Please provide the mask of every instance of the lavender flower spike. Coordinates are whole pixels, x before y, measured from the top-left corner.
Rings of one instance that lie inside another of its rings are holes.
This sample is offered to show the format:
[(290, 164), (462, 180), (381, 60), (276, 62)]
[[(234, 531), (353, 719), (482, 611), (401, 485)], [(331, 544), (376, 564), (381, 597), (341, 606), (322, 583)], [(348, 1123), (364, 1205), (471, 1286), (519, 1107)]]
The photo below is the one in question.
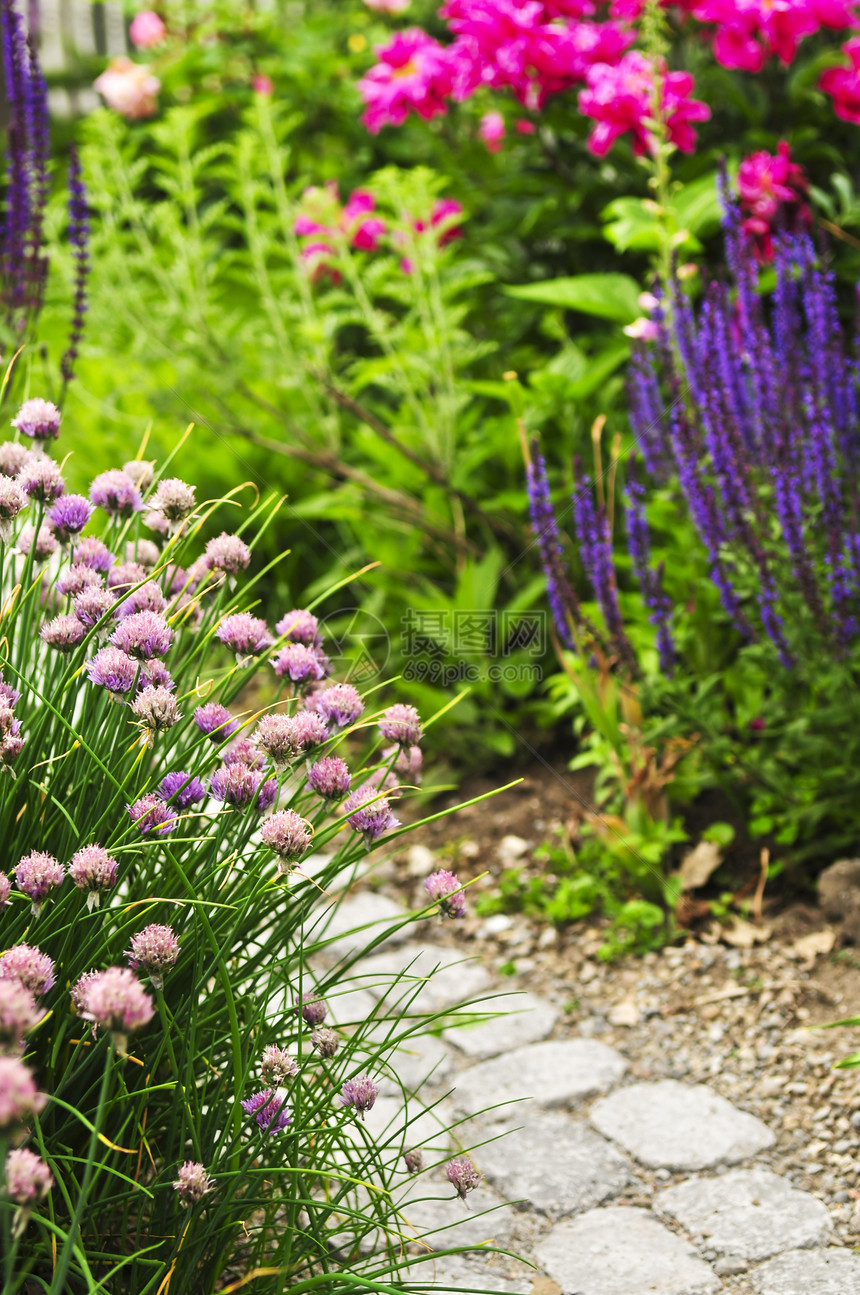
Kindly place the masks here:
[(546, 580), (549, 603), (559, 640), (564, 647), (573, 650), (574, 644), (568, 618), (578, 604), (566, 573), (560, 537), (551, 499), (545, 463), (536, 438), (531, 445), (531, 458), (527, 465), (527, 482), (531, 520)]
[(84, 329), (84, 318), (87, 308), (87, 284), (90, 266), (89, 247), (90, 223), (86, 188), (84, 184), (78, 152), (73, 146), (70, 150), (68, 178), (69, 198), (68, 206), (69, 220), (69, 242), (73, 249), (74, 269), (74, 287), (73, 310), (68, 345), (61, 362), (61, 372), (65, 385), (71, 381)]

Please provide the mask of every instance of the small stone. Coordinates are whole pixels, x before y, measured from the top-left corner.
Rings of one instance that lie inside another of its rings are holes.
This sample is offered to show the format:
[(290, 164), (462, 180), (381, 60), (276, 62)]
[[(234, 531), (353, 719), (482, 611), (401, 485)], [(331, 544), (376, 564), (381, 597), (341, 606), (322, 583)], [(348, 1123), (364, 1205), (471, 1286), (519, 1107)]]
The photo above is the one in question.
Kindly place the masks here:
[[(503, 1054), (466, 1070), (459, 1078), (454, 1099), (458, 1111), (469, 1116), (484, 1108), (500, 1106), (519, 1098), (530, 1098), (526, 1108), (531, 1112), (537, 1108), (568, 1107), (609, 1088), (620, 1080), (628, 1065), (619, 1053), (599, 1041), (587, 1039), (572, 1039), (543, 1042)], [(505, 1118), (518, 1115), (518, 1111), (507, 1104), (503, 1112)]]
[(852, 1114), (850, 1118), (852, 1127), (856, 1129), (860, 1129), (860, 1111), (857, 1111)]
[(675, 1080), (665, 1080), (654, 1083), (641, 1083), (622, 1089), (599, 1101), (591, 1111), (591, 1119), (598, 1131), (619, 1143), (644, 1164), (652, 1168), (664, 1167), (676, 1170), (698, 1170), (724, 1163), (734, 1163), (774, 1145), (774, 1135), (760, 1120), (736, 1108), (705, 1085), (687, 1085)]
[(789, 1251), (771, 1260), (755, 1272), (756, 1290), (762, 1295), (860, 1295), (860, 1257), (846, 1249)]
[(475, 1025), (461, 1026), (445, 1030), (443, 1037), (468, 1056), (475, 1058), (488, 1058), (543, 1039), (552, 1031), (558, 1016), (557, 1011), (543, 999), (529, 993), (499, 995), (486, 999), (472, 1009), (484, 1013), (501, 1013), (491, 1019)]
[(536, 1249), (537, 1262), (561, 1287), (562, 1295), (706, 1295), (719, 1289), (720, 1283), (711, 1268), (701, 1260), (689, 1246), (665, 1228), (648, 1211), (624, 1206), (594, 1209), (573, 1220), (557, 1224)]
[(726, 1277), (740, 1274), (748, 1270), (749, 1265), (745, 1260), (733, 1259), (724, 1257), (717, 1260), (714, 1265), (714, 1270), (719, 1277)]
[(497, 853), (500, 860), (507, 868), (521, 860), (532, 848), (530, 842), (516, 835), (510, 834), (503, 837), (499, 844)]
[(555, 927), (550, 926), (545, 928), (541, 933), (538, 939), (538, 949), (544, 949), (554, 947), (558, 942), (558, 933)]
[(633, 1027), (639, 1024), (641, 1018), (638, 1008), (634, 1000), (626, 999), (611, 1008), (608, 1014), (608, 1021), (612, 1026)]
[(411, 846), (407, 852), (406, 858), (408, 874), (412, 877), (424, 878), (436, 869), (436, 858), (432, 851), (424, 845), (417, 844)]
[(512, 917), (502, 913), (490, 915), (482, 924), (478, 932), (479, 936), (483, 938), (492, 938), (508, 931), (514, 926), (514, 921)]
[(489, 1184), (507, 1198), (524, 1203), (551, 1218), (558, 1218), (590, 1208), (620, 1194), (632, 1179), (628, 1164), (620, 1153), (591, 1130), (586, 1124), (557, 1113), (550, 1113), (526, 1120), (526, 1125), (482, 1146), (474, 1155)]
[(766, 1170), (757, 1168), (750, 1170), (735, 1170), (711, 1179), (691, 1179), (665, 1190), (655, 1199), (655, 1209), (674, 1217), (693, 1238), (707, 1236), (709, 1248), (719, 1255), (759, 1261), (786, 1250), (825, 1244), (832, 1227), (829, 1214), (823, 1203), (807, 1193), (793, 1189), (787, 1181)]

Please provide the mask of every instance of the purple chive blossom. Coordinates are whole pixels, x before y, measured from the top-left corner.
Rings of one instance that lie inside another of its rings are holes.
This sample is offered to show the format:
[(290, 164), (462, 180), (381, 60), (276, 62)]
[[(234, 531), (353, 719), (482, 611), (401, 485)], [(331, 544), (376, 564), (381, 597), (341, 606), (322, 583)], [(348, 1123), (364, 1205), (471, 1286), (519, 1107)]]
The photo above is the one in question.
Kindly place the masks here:
[(98, 651), (92, 661), (88, 663), (87, 669), (90, 680), (97, 685), (105, 687), (116, 697), (121, 697), (132, 690), (140, 666), (134, 660), (118, 647), (106, 646)]
[(155, 733), (166, 731), (175, 726), (182, 718), (176, 699), (168, 687), (153, 684), (140, 691), (132, 703), (130, 708), (142, 731), (149, 736), (150, 745)]
[(195, 487), (177, 478), (167, 478), (159, 481), (153, 496), (149, 501), (150, 509), (164, 519), (170, 529), (176, 529), (195, 509)]
[(141, 670), (138, 680), (137, 689), (141, 692), (147, 689), (162, 688), (171, 693), (175, 688), (175, 682), (166, 668), (158, 659), (141, 663)]
[(295, 720), (287, 715), (277, 713), (264, 716), (259, 721), (254, 731), (252, 740), (258, 748), (268, 756), (278, 770), (287, 767), (298, 753), (299, 745), (295, 737)]
[(340, 1040), (334, 1029), (323, 1027), (312, 1031), (310, 1037), (313, 1050), (317, 1051), (321, 1058), (330, 1058), (337, 1054)]
[(275, 629), (279, 637), (284, 638), (289, 642), (302, 644), (308, 647), (319, 647), (322, 641), (319, 632), (319, 623), (317, 618), (308, 611), (303, 609), (295, 609), (286, 613), (276, 624)]
[(149, 488), (154, 478), (155, 464), (151, 461), (137, 459), (123, 463), (122, 469), (132, 480), (139, 489), (143, 491)]
[(315, 710), (327, 723), (331, 732), (342, 729), (356, 722), (364, 710), (364, 704), (357, 690), (350, 684), (335, 684), (316, 696), (313, 705)]
[(337, 757), (324, 757), (312, 766), (308, 775), (307, 785), (322, 798), (326, 800), (339, 800), (349, 792), (351, 777), (349, 768), (343, 760)]
[(66, 543), (83, 530), (92, 515), (92, 506), (86, 498), (80, 495), (62, 495), (53, 505), (48, 515), (48, 520), (61, 544)]
[(22, 943), (13, 947), (0, 955), (0, 979), (12, 978), (19, 981), (37, 997), (41, 997), (49, 991), (55, 983), (54, 964), (51, 958), (34, 946)]
[(80, 538), (75, 547), (74, 556), (76, 564), (86, 565), (96, 571), (104, 573), (108, 572), (115, 562), (115, 557), (99, 537), (91, 536)]
[(87, 565), (77, 561), (64, 571), (57, 583), (57, 592), (65, 596), (76, 598), (85, 588), (103, 587), (102, 577), (99, 573)]
[(4, 735), (3, 714), (0, 709), (0, 768), (9, 767), (16, 761), (23, 748), (23, 739), (20, 735), (22, 727), (21, 722), (16, 719), (12, 719)]
[(291, 810), (280, 810), (265, 820), (260, 829), (263, 844), (278, 855), (278, 871), (283, 874), (289, 871), (289, 864), (297, 862), (307, 853), (312, 843), (312, 831), (309, 824), (299, 815)]
[(240, 665), (249, 664), (252, 658), (261, 654), (271, 645), (272, 640), (265, 621), (248, 613), (237, 613), (225, 617), (217, 631), (217, 637), (224, 645), (234, 652)]
[(393, 770), (398, 774), (404, 775), (409, 782), (414, 783), (420, 782), (423, 765), (423, 754), (419, 747), (414, 746), (407, 748), (390, 747), (383, 750), (382, 756), (383, 761), (388, 762), (394, 759)]
[(322, 680), (325, 676), (326, 672), (315, 650), (298, 643), (287, 643), (271, 661), (276, 674), (280, 678), (286, 678), (295, 683), (303, 683), (309, 680)]
[(129, 816), (141, 835), (146, 836), (153, 834), (164, 835), (174, 830), (179, 825), (174, 811), (170, 808), (155, 793), (148, 793), (128, 807)]
[(450, 1161), (446, 1166), (445, 1171), (447, 1179), (455, 1188), (461, 1199), (465, 1200), (466, 1196), (479, 1185), (483, 1177), (467, 1156)]
[(298, 1008), (305, 1023), (313, 1027), (321, 1025), (325, 1020), (327, 1013), (327, 1007), (323, 1000), (316, 997), (313, 990), (303, 992), (302, 1001)]
[(43, 1107), (47, 1099), (43, 1094), (38, 1093), (32, 1073), (17, 1057), (0, 1057), (0, 1133), (6, 1134), (11, 1131), (14, 1135)]
[(14, 1222), (12, 1229), (13, 1236), (21, 1235), (26, 1224), (31, 1207), (47, 1196), (53, 1185), (53, 1178), (49, 1167), (36, 1154), (25, 1148), (14, 1148), (8, 1152), (5, 1167), (5, 1193), (9, 1200), (16, 1205), (23, 1214), (23, 1218)]
[(16, 885), (31, 899), (34, 916), (38, 916), (41, 910), (43, 900), (48, 896), (51, 890), (60, 886), (64, 880), (65, 868), (50, 854), (38, 851), (33, 851), (21, 859), (14, 870)]
[(172, 801), (178, 808), (185, 809), (206, 799), (206, 789), (200, 779), (181, 770), (168, 773), (160, 783), (159, 794), (165, 802)]
[(51, 402), (37, 397), (25, 401), (17, 412), (16, 418), (12, 420), (12, 424), (21, 434), (31, 437), (34, 441), (43, 442), (55, 439), (59, 434), (61, 415), (59, 409)]
[(73, 855), (68, 868), (69, 875), (76, 887), (87, 892), (87, 908), (91, 910), (100, 904), (101, 892), (113, 887), (116, 882), (117, 860), (98, 844), (91, 844), (80, 849)]
[(76, 616), (72, 615), (62, 614), (41, 626), (39, 632), (40, 638), (48, 645), (61, 652), (70, 652), (84, 640), (87, 632), (86, 628)]
[(33, 526), (29, 525), (23, 527), (17, 539), (17, 548), (22, 555), (28, 556), (32, 550), (34, 559), (38, 562), (45, 561), (56, 552), (59, 546), (57, 538), (49, 526), (42, 524), (37, 535)]
[(0, 540), (7, 541), (11, 535), (12, 529), (12, 523), (28, 502), (27, 496), (21, 487), (13, 478), (6, 476), (0, 476)]
[(256, 802), (256, 808), (258, 812), (263, 813), (269, 810), (274, 804), (277, 798), (278, 790), (278, 783), (276, 778), (270, 778), (262, 783)]
[(0, 872), (0, 909), (4, 908), (9, 902), (12, 890), (12, 883), (7, 874)]
[(550, 608), (558, 637), (563, 647), (572, 649), (574, 645), (569, 620), (578, 611), (578, 603), (567, 575), (558, 528), (552, 504), (545, 463), (536, 439), (532, 444), (530, 460), (527, 465), (527, 483), (531, 521), (545, 577)]
[(70, 994), (75, 1010), (79, 1016), (83, 1015), (86, 998), (89, 987), (100, 973), (92, 969), (91, 971), (83, 973), (71, 987)]
[(357, 832), (361, 833), (368, 848), (388, 831), (400, 825), (392, 813), (387, 800), (371, 787), (361, 787), (349, 795), (343, 804), (343, 811), (351, 827)]
[(424, 1168), (423, 1154), (420, 1148), (408, 1148), (404, 1153), (403, 1158), (408, 1173), (413, 1174), (420, 1172)]
[(210, 794), (215, 799), (238, 808), (244, 808), (251, 804), (259, 792), (262, 781), (262, 775), (241, 762), (218, 769), (212, 776), (210, 784)]
[(115, 564), (108, 572), (107, 585), (116, 591), (117, 597), (129, 593), (131, 589), (144, 583), (147, 579), (147, 569), (139, 562), (134, 561)]
[(456, 874), (446, 870), (439, 870), (429, 875), (425, 881), (425, 890), (432, 901), (438, 903), (443, 915), (452, 918), (461, 918), (466, 916), (466, 906), (465, 897), (462, 891), (462, 884)]
[(329, 736), (328, 727), (324, 719), (314, 711), (304, 710), (296, 713), (292, 718), (293, 722), (292, 733), (297, 746), (300, 751), (308, 751), (323, 744)]
[[(116, 606), (112, 593), (108, 590), (99, 586), (88, 586), (74, 598), (74, 614), (84, 627), (88, 629), (95, 627)], [(104, 636), (108, 632), (109, 624), (106, 623), (103, 629)]]
[(263, 1082), (280, 1088), (288, 1078), (295, 1078), (299, 1073), (299, 1066), (291, 1055), (276, 1045), (267, 1045), (263, 1051), (260, 1069)]
[(69, 159), (68, 180), (69, 197), (68, 204), (69, 225), (68, 238), (73, 251), (74, 265), (74, 287), (73, 310), (68, 345), (61, 362), (61, 373), (66, 384), (71, 381), (84, 329), (84, 319), (87, 309), (87, 284), (90, 267), (89, 245), (90, 227), (88, 201), (77, 150), (72, 146)]
[(260, 1129), (270, 1135), (280, 1132), (288, 1126), (291, 1120), (290, 1110), (286, 1103), (286, 1092), (282, 1089), (267, 1089), (253, 1095), (241, 1103), (245, 1113), (255, 1118)]
[(418, 746), (422, 737), (422, 728), (419, 714), (413, 706), (398, 703), (389, 707), (384, 713), (378, 725), (384, 740), (393, 742), (402, 747)]
[(164, 975), (175, 966), (179, 952), (179, 944), (171, 928), (165, 925), (151, 924), (131, 938), (131, 947), (128, 953), (129, 966), (134, 970), (141, 969), (148, 975), (154, 988), (159, 989), (163, 988)]
[(18, 483), (29, 498), (41, 503), (53, 503), (64, 494), (65, 484), (58, 465), (46, 455), (31, 459), (23, 468), (17, 478)]
[(265, 766), (265, 760), (251, 739), (244, 738), (238, 738), (231, 744), (223, 754), (222, 758), (225, 765), (242, 764), (254, 770), (262, 770)]
[(126, 1054), (128, 1035), (148, 1024), (154, 1014), (154, 1007), (151, 999), (129, 968), (110, 967), (104, 971), (94, 974), (86, 985), (81, 995), (82, 1016), (96, 1026), (110, 1032), (114, 1046), (122, 1057)]
[(146, 568), (150, 569), (156, 566), (160, 559), (160, 550), (154, 542), (141, 538), (125, 542), (125, 560), (138, 562)]
[(167, 601), (160, 586), (154, 581), (148, 581), (136, 589), (119, 604), (119, 618), (124, 618), (140, 612), (161, 613), (167, 606)]
[(24, 1036), (34, 1029), (41, 1019), (42, 1014), (37, 1007), (33, 993), (18, 978), (4, 977), (0, 979), (0, 1055), (15, 1055), (21, 1052)]
[(251, 557), (251, 549), (237, 536), (224, 532), (220, 536), (210, 540), (206, 547), (205, 554), (208, 569), (230, 575), (234, 575), (248, 567)]
[(32, 463), (36, 461), (35, 455), (25, 446), (15, 441), (0, 442), (0, 474), (16, 478)]
[(174, 634), (164, 617), (159, 612), (141, 611), (130, 614), (123, 618), (111, 637), (111, 642), (130, 656), (143, 660), (164, 656), (173, 642)]
[(195, 709), (193, 717), (195, 722), (202, 733), (210, 738), (214, 743), (219, 744), (230, 738), (238, 731), (240, 724), (226, 707), (218, 703), (211, 702)]
[(2, 671), (0, 671), (0, 701), (5, 701), (9, 707), (14, 707), (20, 699), (21, 695), (19, 691), (3, 680)]
[(352, 1108), (360, 1118), (364, 1119), (365, 1113), (372, 1108), (380, 1091), (378, 1084), (371, 1078), (364, 1076), (348, 1080), (343, 1086), (342, 1090), (337, 1099), (344, 1107)]
[(134, 482), (121, 469), (109, 469), (96, 477), (91, 484), (89, 496), (92, 503), (100, 507), (110, 515), (120, 518), (128, 518), (143, 508), (140, 492)]
[(178, 1195), (182, 1208), (189, 1208), (199, 1203), (205, 1195), (213, 1190), (212, 1180), (202, 1164), (198, 1162), (186, 1161), (179, 1167), (177, 1179), (172, 1184)]

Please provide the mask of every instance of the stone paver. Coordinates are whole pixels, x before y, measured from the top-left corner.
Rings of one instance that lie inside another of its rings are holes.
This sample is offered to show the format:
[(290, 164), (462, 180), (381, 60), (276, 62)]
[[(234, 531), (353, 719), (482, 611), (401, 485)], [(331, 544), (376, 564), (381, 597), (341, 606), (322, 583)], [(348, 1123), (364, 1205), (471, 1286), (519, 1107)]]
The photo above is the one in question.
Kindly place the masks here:
[(627, 1207), (609, 1207), (590, 1211), (573, 1220), (559, 1223), (538, 1246), (536, 1253), (539, 1264), (560, 1287), (563, 1295), (708, 1295), (720, 1288), (720, 1282), (710, 1267), (694, 1254), (691, 1248), (664, 1227), (646, 1210)]
[(558, 1011), (545, 1001), (529, 993), (498, 995), (485, 999), (473, 1007), (476, 1013), (501, 1013), (492, 1019), (475, 1025), (454, 1027), (445, 1031), (443, 1037), (468, 1056), (475, 1059), (486, 1059), (545, 1039), (553, 1028), (558, 1018)]
[[(458, 1078), (454, 1099), (456, 1108), (463, 1114), (473, 1114), (485, 1108), (499, 1106), (519, 1098), (529, 1098), (528, 1111), (533, 1112), (536, 1107), (547, 1109), (570, 1106), (611, 1087), (621, 1079), (627, 1067), (626, 1061), (616, 1050), (596, 1040), (586, 1039), (569, 1039), (544, 1042), (518, 1049), (472, 1067)], [(497, 1113), (506, 1120), (524, 1118), (523, 1105), (515, 1107), (508, 1105)]]
[(528, 1295), (532, 1288), (532, 1274), (520, 1276), (510, 1274), (504, 1267), (458, 1256), (445, 1256), (438, 1259), (431, 1258), (424, 1262), (409, 1267), (403, 1274), (406, 1281), (425, 1283), (438, 1288), (443, 1294), (454, 1288), (510, 1293), (510, 1295)]
[(716, 1254), (751, 1260), (762, 1260), (784, 1251), (824, 1244), (828, 1238), (832, 1223), (826, 1207), (810, 1194), (796, 1190), (784, 1179), (763, 1168), (734, 1170), (714, 1178), (695, 1178), (666, 1189), (655, 1199), (655, 1207), (678, 1221), (700, 1247)]
[(740, 1161), (772, 1146), (775, 1140), (773, 1133), (757, 1118), (736, 1108), (705, 1085), (686, 1085), (674, 1079), (655, 1083), (640, 1083), (622, 1089), (599, 1101), (591, 1111), (592, 1122), (601, 1133), (617, 1142), (646, 1166), (674, 1170), (699, 1170)]
[(404, 1237), (422, 1241), (434, 1251), (455, 1247), (479, 1248), (489, 1243), (504, 1248), (514, 1231), (515, 1211), (484, 1184), (470, 1194), (467, 1204), (460, 1200), (438, 1169), (418, 1176), (412, 1180), (397, 1202), (400, 1213), (400, 1227)]
[(360, 979), (363, 986), (378, 998), (385, 997), (393, 1003), (406, 1001), (415, 1004), (409, 1009), (431, 1012), (467, 1002), (490, 991), (493, 985), (493, 977), (483, 965), (472, 959), (465, 959), (461, 953), (436, 946), (409, 943), (394, 951), (382, 953), (363, 960), (353, 968), (352, 974)]
[(367, 891), (362, 891), (344, 900), (328, 919), (324, 916), (308, 931), (312, 939), (331, 940), (321, 952), (321, 956), (331, 962), (356, 953), (367, 947), (368, 941), (386, 931), (379, 947), (402, 943), (410, 934), (408, 925), (398, 928), (393, 924), (406, 917), (408, 911), (385, 895)]
[(471, 1157), (491, 1185), (508, 1200), (522, 1200), (541, 1213), (557, 1218), (592, 1208), (619, 1194), (633, 1179), (627, 1159), (585, 1124), (560, 1113), (550, 1113), (529, 1120), (525, 1104), (521, 1108), (525, 1126), (478, 1148)]
[(765, 1263), (754, 1275), (755, 1287), (759, 1295), (860, 1295), (860, 1256), (845, 1249), (805, 1250), (787, 1252)]
[[(393, 1050), (385, 1054), (387, 1062), (386, 1070), (376, 1076), (384, 1093), (401, 1093), (401, 1087), (408, 1092), (419, 1092), (426, 1087), (432, 1088), (445, 1084), (452, 1071), (452, 1050), (438, 1037), (431, 1035), (421, 1035), (406, 1040)], [(385, 1033), (371, 1030), (371, 1038), (381, 1041), (389, 1031), (386, 1026)]]

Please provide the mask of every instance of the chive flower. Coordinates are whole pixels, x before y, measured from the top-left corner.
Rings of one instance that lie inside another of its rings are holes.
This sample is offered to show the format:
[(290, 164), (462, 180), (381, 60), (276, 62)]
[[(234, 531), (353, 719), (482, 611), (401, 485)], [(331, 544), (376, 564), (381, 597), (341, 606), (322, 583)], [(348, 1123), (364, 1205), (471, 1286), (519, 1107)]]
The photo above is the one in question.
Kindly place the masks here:
[(415, 707), (399, 703), (388, 707), (378, 725), (384, 740), (393, 742), (402, 747), (413, 747), (420, 743), (422, 736), (422, 728), (419, 715)]
[(208, 737), (215, 743), (221, 743), (236, 733), (240, 726), (226, 707), (218, 703), (211, 702), (198, 707), (194, 712), (193, 718), (201, 732)]
[(12, 523), (28, 502), (27, 497), (19, 484), (9, 476), (0, 476), (0, 540), (5, 542), (10, 538), (12, 531)]
[(81, 537), (75, 547), (74, 556), (76, 564), (86, 565), (96, 571), (107, 573), (116, 561), (114, 556), (100, 538), (93, 536)]
[(55, 439), (59, 434), (61, 415), (59, 410), (52, 402), (36, 397), (23, 402), (11, 424), (21, 433), (40, 443)]
[(180, 808), (185, 809), (206, 799), (206, 789), (200, 779), (181, 770), (169, 772), (162, 781), (159, 788), (159, 794), (164, 801), (171, 801)]
[(251, 557), (251, 549), (237, 536), (224, 532), (219, 536), (211, 539), (206, 546), (205, 558), (208, 569), (233, 576), (248, 567)]
[(90, 680), (97, 685), (105, 687), (116, 698), (121, 698), (132, 689), (138, 672), (138, 665), (129, 655), (116, 646), (108, 645), (98, 651), (92, 661), (88, 663), (87, 670)]
[(308, 775), (307, 786), (325, 800), (339, 800), (349, 792), (351, 777), (349, 769), (345, 761), (337, 757), (324, 757), (311, 766)]
[(15, 1135), (30, 1118), (45, 1105), (46, 1097), (38, 1092), (31, 1072), (18, 1057), (0, 1057), (0, 1133)]
[(276, 1045), (269, 1045), (264, 1048), (261, 1060), (261, 1076), (264, 1083), (272, 1084), (277, 1088), (281, 1087), (287, 1078), (295, 1078), (299, 1073), (299, 1068), (297, 1063), (291, 1055)]
[(53, 1184), (53, 1178), (47, 1165), (37, 1155), (25, 1148), (15, 1148), (8, 1153), (6, 1163), (5, 1196), (14, 1203), (26, 1211), (37, 1201), (46, 1197)]
[(111, 516), (126, 519), (143, 508), (140, 491), (132, 479), (121, 469), (110, 469), (98, 475), (91, 484), (89, 494), (90, 500), (94, 505), (99, 506)]
[(314, 700), (313, 709), (326, 721), (330, 732), (335, 732), (356, 722), (364, 710), (364, 704), (357, 690), (351, 684), (336, 684), (322, 691)]
[(100, 573), (86, 564), (76, 560), (71, 566), (66, 569), (57, 581), (57, 592), (62, 595), (74, 598), (87, 588), (102, 587), (103, 582)]
[(466, 916), (466, 904), (464, 895), (461, 888), (461, 883), (455, 873), (445, 870), (439, 870), (429, 875), (425, 881), (425, 888), (430, 899), (439, 904), (442, 915), (453, 918), (461, 918)]
[(351, 793), (343, 803), (343, 811), (351, 827), (357, 832), (361, 833), (368, 848), (388, 831), (400, 825), (390, 808), (387, 799), (379, 794), (375, 788), (364, 786)]
[(277, 713), (263, 716), (258, 723), (254, 731), (252, 741), (269, 757), (276, 769), (282, 769), (288, 766), (300, 749), (300, 745), (296, 738), (295, 731), (296, 727), (294, 717)]
[(270, 1135), (280, 1132), (288, 1126), (291, 1120), (291, 1113), (286, 1104), (286, 1091), (280, 1088), (263, 1090), (242, 1101), (241, 1105), (246, 1114), (254, 1116), (260, 1129)]
[(309, 824), (292, 809), (278, 811), (262, 823), (260, 834), (264, 845), (278, 855), (278, 870), (281, 875), (289, 871), (288, 865), (301, 859), (308, 851), (312, 843), (312, 832)]
[(120, 1056), (126, 1056), (128, 1035), (146, 1025), (154, 1015), (153, 1002), (131, 970), (114, 966), (93, 975), (86, 985), (81, 996), (82, 1016), (93, 1024), (110, 1032), (112, 1036), (112, 1041)]
[(174, 634), (164, 617), (158, 612), (145, 610), (131, 613), (123, 618), (111, 637), (111, 643), (133, 658), (144, 660), (165, 656), (173, 641)]
[(141, 835), (146, 836), (153, 834), (164, 835), (175, 830), (178, 824), (177, 815), (154, 793), (148, 793), (128, 807), (129, 816)]
[(32, 909), (34, 917), (38, 917), (44, 900), (52, 890), (62, 884), (65, 874), (63, 866), (50, 854), (38, 851), (33, 851), (20, 860), (14, 871), (16, 884), (32, 900)]
[(339, 1039), (337, 1034), (332, 1028), (322, 1027), (312, 1031), (310, 1036), (312, 1048), (318, 1052), (321, 1058), (331, 1058), (337, 1053), (339, 1046)]
[(85, 625), (73, 614), (61, 614), (41, 626), (39, 632), (40, 638), (49, 646), (62, 653), (73, 651), (85, 639), (87, 631)]
[(244, 666), (250, 664), (252, 660), (266, 650), (271, 644), (272, 640), (265, 621), (248, 613), (235, 613), (224, 618), (217, 631), (217, 637), (223, 644), (235, 653), (239, 665)]
[(154, 988), (163, 989), (164, 975), (176, 965), (180, 947), (171, 927), (158, 924), (151, 924), (131, 938), (131, 947), (128, 953), (129, 966), (134, 970), (141, 969), (148, 975)]
[(178, 1177), (172, 1184), (179, 1197), (181, 1206), (187, 1208), (196, 1204), (213, 1189), (212, 1180), (202, 1164), (186, 1160), (177, 1171)]
[(49, 991), (55, 983), (54, 964), (51, 958), (34, 946), (22, 943), (7, 950), (0, 956), (0, 979), (14, 978), (20, 981), (37, 997), (41, 997)]
[(2, 977), (0, 981), (0, 1055), (15, 1055), (21, 1053), (23, 1039), (39, 1022), (41, 1015), (37, 1007), (33, 993), (21, 980), (15, 977)]
[(84, 496), (73, 494), (61, 496), (53, 505), (48, 514), (48, 520), (61, 544), (69, 542), (84, 529), (92, 514), (92, 506)]
[(322, 641), (319, 631), (319, 623), (317, 618), (308, 611), (303, 609), (295, 609), (286, 613), (276, 624), (275, 629), (279, 637), (284, 638), (289, 642), (302, 644), (308, 647), (320, 646)]
[(101, 892), (111, 888), (116, 884), (117, 860), (98, 844), (91, 844), (80, 849), (73, 855), (68, 868), (70, 878), (78, 888), (87, 892), (87, 909), (91, 910), (100, 905)]
[(182, 718), (176, 699), (168, 686), (151, 684), (142, 690), (131, 704), (130, 709), (150, 746), (156, 733), (166, 731), (175, 726)]
[(32, 459), (23, 467), (18, 476), (18, 484), (29, 498), (41, 503), (53, 503), (65, 493), (65, 484), (58, 465), (47, 456)]
[(315, 650), (299, 643), (287, 643), (271, 661), (276, 675), (280, 678), (285, 678), (294, 683), (301, 683), (321, 680), (326, 676), (326, 671)]
[(455, 1188), (461, 1199), (465, 1200), (467, 1194), (479, 1185), (483, 1177), (467, 1156), (452, 1160), (446, 1165), (445, 1171), (447, 1179)]
[(366, 1112), (372, 1109), (380, 1090), (378, 1084), (371, 1078), (364, 1076), (349, 1080), (343, 1086), (342, 1090), (337, 1099), (344, 1107), (352, 1108), (360, 1118), (364, 1119)]

